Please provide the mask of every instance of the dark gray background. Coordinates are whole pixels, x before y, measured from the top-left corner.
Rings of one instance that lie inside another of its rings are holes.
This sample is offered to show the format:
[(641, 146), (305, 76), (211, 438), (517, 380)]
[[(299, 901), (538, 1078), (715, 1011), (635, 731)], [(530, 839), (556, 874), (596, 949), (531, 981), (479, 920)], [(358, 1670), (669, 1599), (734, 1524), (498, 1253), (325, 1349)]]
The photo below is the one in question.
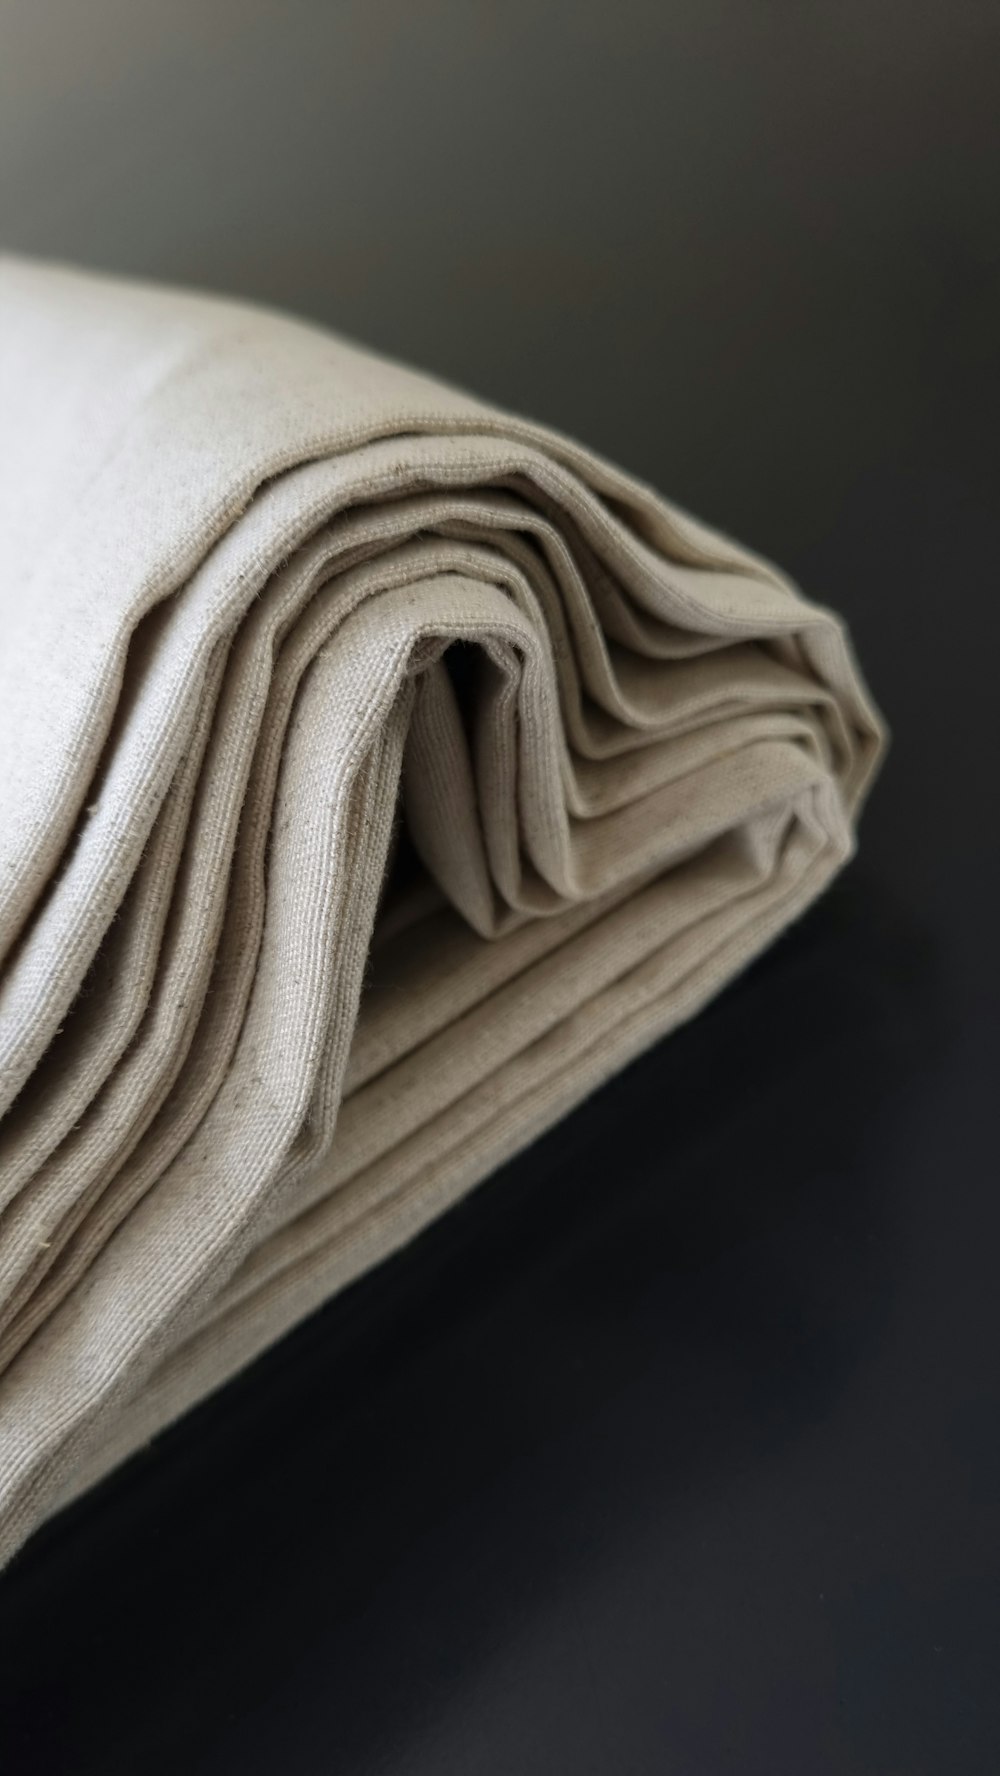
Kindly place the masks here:
[(667, 1041), (402, 1256), (363, 1282), (38, 1541), (0, 1582), (0, 1762), (7, 1772), (330, 1772), (686, 1776), (957, 1776), (1000, 1769), (1000, 1311), (997, 1300), (997, 494), (1000, 16), (994, 4), (708, 0), (671, 5), (281, 0), (3, 0), (0, 4), (0, 238), (6, 247), (239, 292), (294, 308), (571, 432), (787, 565), (813, 593), (844, 610), (897, 738), (852, 870), (821, 907), (703, 1018)]

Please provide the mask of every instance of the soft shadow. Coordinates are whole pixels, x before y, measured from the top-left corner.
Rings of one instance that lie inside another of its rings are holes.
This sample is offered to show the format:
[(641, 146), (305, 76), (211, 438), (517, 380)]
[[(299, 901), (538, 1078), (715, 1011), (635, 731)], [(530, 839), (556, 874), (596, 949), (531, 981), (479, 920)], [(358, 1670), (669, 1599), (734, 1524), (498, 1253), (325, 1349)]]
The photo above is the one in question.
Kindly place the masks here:
[(38, 1537), (0, 1583), (0, 1646), (7, 1698), (4, 1767), (10, 1774), (297, 1768), (296, 1750), (321, 1742), (329, 1770), (389, 1770), (418, 1723), (459, 1694), (580, 1566), (636, 1541), (679, 1500), (807, 1439), (878, 1350), (905, 1236), (905, 1212), (884, 1183), (880, 1154), (937, 1049), (942, 1015), (934, 950), (855, 872), (706, 1014), (662, 1043), (409, 1249), (356, 1286)]

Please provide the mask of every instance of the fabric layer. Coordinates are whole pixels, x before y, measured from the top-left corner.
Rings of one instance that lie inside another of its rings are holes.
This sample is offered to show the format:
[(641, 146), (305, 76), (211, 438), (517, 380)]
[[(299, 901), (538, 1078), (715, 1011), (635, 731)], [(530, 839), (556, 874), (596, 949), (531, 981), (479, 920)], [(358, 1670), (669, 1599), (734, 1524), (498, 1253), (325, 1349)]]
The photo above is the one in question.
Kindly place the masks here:
[(818, 894), (853, 851), (855, 819), (880, 755), (883, 734), (837, 617), (805, 600), (776, 570), (573, 443), (304, 325), (226, 302), (10, 261), (0, 269), (0, 1113), (0, 1554), (8, 1556), (43, 1517), (241, 1367), (321, 1301), (398, 1246), (659, 1035), (694, 1012)]

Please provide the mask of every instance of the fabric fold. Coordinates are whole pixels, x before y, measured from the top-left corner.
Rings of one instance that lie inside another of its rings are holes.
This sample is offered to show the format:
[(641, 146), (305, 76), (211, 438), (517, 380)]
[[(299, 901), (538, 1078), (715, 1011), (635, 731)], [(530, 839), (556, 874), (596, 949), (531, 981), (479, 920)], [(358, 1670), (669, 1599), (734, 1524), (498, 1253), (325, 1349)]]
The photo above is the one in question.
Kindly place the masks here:
[(853, 852), (856, 818), (881, 754), (884, 734), (836, 615), (807, 601), (778, 571), (574, 443), (306, 325), (234, 303), (10, 260), (0, 264), (0, 760), (0, 1556), (8, 1557), (43, 1518), (235, 1372), (336, 1290), (400, 1245), (661, 1034), (695, 1012), (815, 898)]

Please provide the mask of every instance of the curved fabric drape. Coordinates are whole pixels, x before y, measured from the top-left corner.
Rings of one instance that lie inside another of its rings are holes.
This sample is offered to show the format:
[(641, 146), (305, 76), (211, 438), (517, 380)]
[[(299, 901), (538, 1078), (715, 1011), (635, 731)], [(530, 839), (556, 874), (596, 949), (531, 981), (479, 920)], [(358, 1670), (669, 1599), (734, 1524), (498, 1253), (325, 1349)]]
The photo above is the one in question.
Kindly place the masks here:
[(855, 818), (881, 749), (880, 728), (836, 616), (807, 602), (776, 571), (573, 443), (306, 326), (242, 306), (8, 260), (0, 273), (0, 1551), (9, 1555), (39, 1520), (432, 1218), (656, 1037), (695, 1011), (821, 891), (852, 851)]

